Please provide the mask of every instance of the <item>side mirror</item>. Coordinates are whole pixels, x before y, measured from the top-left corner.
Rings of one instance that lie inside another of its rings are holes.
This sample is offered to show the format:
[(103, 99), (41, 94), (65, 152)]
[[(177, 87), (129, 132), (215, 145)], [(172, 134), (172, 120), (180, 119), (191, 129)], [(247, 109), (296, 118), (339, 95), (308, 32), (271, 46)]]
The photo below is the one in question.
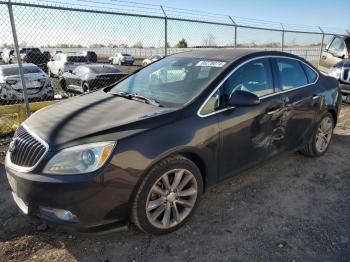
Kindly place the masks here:
[(241, 90), (236, 90), (232, 95), (228, 103), (229, 106), (254, 106), (259, 104), (260, 102), (260, 101), (259, 97), (254, 94), (253, 93)]

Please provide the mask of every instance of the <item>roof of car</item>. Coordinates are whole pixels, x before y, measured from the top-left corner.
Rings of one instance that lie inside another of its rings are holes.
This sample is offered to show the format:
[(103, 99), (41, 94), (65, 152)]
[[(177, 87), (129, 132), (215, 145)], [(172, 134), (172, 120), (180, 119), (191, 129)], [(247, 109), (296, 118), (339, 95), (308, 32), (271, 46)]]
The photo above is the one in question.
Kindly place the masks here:
[(198, 57), (199, 58), (224, 61), (229, 62), (233, 62), (245, 56), (254, 54), (259, 55), (275, 55), (280, 56), (297, 57), (291, 54), (278, 51), (267, 51), (260, 49), (237, 48), (209, 48), (207, 49), (203, 49), (193, 50), (175, 54), (174, 56)]

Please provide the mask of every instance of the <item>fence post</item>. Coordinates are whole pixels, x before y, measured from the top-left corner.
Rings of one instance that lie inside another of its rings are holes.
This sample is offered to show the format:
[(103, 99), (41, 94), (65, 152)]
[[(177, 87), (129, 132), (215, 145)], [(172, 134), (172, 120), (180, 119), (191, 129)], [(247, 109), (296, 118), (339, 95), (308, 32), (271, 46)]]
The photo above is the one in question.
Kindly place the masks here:
[(284, 52), (284, 48), (285, 36), (285, 29), (282, 23), (281, 22), (282, 32), (282, 38), (281, 47), (281, 51)]
[(25, 103), (26, 113), (29, 118), (30, 115), (30, 109), (28, 100), (26, 84), (25, 82), (23, 69), (21, 57), (20, 55), (18, 42), (13, 12), (11, 1), (12, 0), (9, 0), (8, 3), (8, 7), (9, 15), (11, 26), (14, 43), (16, 53), (18, 62), (19, 70), (23, 91), (24, 101)]
[(167, 26), (168, 28), (167, 23), (167, 16), (165, 11), (162, 5), (160, 6), (164, 15), (165, 27), (165, 45), (164, 50), (165, 56), (167, 56), (168, 42), (168, 37)]
[(322, 56), (322, 55), (324, 43), (325, 34), (321, 27), (319, 27), (319, 29), (322, 33), (322, 37), (321, 46), (319, 58), (318, 65), (319, 67), (321, 62)]
[(236, 23), (230, 15), (229, 18), (234, 25), (235, 29), (234, 43), (234, 47), (237, 48), (237, 24)]

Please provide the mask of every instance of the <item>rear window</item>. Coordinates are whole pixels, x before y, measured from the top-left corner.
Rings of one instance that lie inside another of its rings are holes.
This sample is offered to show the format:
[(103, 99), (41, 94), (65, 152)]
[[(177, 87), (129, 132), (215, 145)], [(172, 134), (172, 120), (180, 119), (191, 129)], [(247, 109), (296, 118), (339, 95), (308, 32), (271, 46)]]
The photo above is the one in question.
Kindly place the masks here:
[[(13, 67), (9, 68), (3, 68), (2, 71), (2, 75), (4, 76), (19, 75), (19, 68), (17, 67)], [(39, 73), (43, 73), (43, 71), (39, 68), (35, 66), (26, 66), (22, 69), (24, 70), (24, 74)]]
[(114, 67), (106, 67), (103, 66), (99, 67), (89, 67), (89, 68), (91, 72), (96, 74), (107, 73), (120, 73), (121, 71)]
[(305, 73), (298, 60), (282, 58), (277, 58), (276, 60), (279, 77), (279, 89), (283, 91), (283, 90), (287, 90), (293, 88), (300, 87), (305, 85), (308, 84), (308, 80)]
[(316, 80), (318, 76), (316, 72), (308, 66), (306, 64), (302, 63), (301, 63), (307, 76), (309, 84), (310, 83), (314, 83)]
[(68, 56), (67, 59), (68, 62), (77, 63), (87, 62), (87, 60), (85, 56)]

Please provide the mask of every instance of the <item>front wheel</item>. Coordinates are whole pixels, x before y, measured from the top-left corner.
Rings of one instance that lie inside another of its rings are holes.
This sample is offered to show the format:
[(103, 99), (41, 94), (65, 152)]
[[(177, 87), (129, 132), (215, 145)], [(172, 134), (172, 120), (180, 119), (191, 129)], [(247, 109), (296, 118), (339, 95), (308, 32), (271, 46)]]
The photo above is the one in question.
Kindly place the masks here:
[(203, 190), (203, 183), (201, 174), (197, 166), (190, 160), (181, 156), (174, 156), (161, 161), (152, 168), (148, 173), (141, 184), (135, 198), (132, 210), (132, 221), (144, 232), (155, 234), (165, 234), (176, 230), (184, 224), (190, 217), (193, 213), (198, 203)]
[(311, 139), (300, 152), (306, 156), (315, 157), (321, 156), (326, 153), (327, 150), (331, 141), (332, 136), (335, 122), (333, 117), (328, 111), (321, 119)]

